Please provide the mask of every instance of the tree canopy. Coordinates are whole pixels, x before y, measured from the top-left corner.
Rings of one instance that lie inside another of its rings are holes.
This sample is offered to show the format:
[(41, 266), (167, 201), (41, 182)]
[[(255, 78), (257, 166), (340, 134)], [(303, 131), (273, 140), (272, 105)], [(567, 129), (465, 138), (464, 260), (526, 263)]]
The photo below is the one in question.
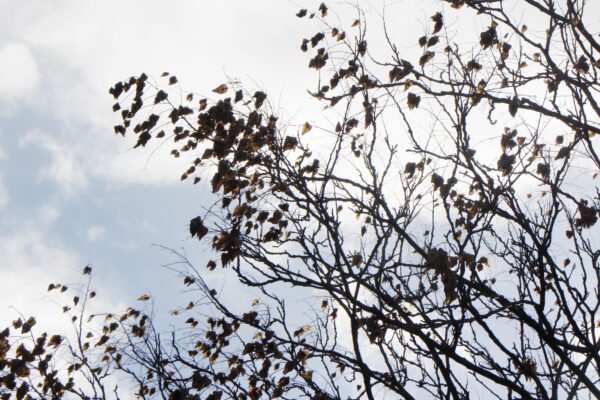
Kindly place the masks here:
[[(180, 253), (179, 269), (191, 302), (173, 313), (186, 327), (161, 332), (144, 306), (90, 316), (85, 305), (96, 295), (89, 285), (63, 309), (72, 319), (75, 334), (72, 338), (36, 332), (35, 318), (19, 319), (0, 334), (0, 397), (5, 398), (121, 398), (126, 397), (182, 399), (438, 399), (561, 399), (600, 398), (600, 268), (596, 240), (600, 196), (596, 179), (600, 169), (595, 136), (600, 132), (599, 82), (600, 42), (585, 0), (443, 0), (416, 37), (396, 37), (394, 29), (403, 16), (384, 14), (382, 19), (369, 18), (358, 8), (355, 20), (343, 23), (327, 5), (297, 11), (298, 21), (317, 20), (319, 28), (298, 43), (318, 81), (309, 92), (327, 118), (291, 123), (280, 120), (263, 89), (253, 90), (234, 80), (215, 85), (211, 99), (191, 94), (181, 101), (169, 91), (179, 80), (169, 72), (155, 79), (143, 73), (115, 84), (110, 90), (120, 121), (114, 132), (135, 139), (135, 148), (153, 146), (191, 162), (180, 178), (212, 187), (212, 206), (190, 218), (189, 235), (211, 245), (213, 258), (206, 266), (195, 266)], [(223, 268), (232, 269), (241, 283), (255, 291), (257, 300), (243, 305), (206, 283), (206, 274), (218, 274)], [(310, 306), (299, 311), (286, 301), (290, 292), (302, 293)], [(51, 283), (49, 290), (71, 293), (64, 285)]]

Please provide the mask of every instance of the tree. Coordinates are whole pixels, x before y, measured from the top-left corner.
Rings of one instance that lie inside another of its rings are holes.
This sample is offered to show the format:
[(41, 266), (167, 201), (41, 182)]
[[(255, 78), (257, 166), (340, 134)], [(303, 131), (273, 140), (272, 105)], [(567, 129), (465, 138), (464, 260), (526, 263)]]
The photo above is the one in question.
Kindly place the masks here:
[[(330, 127), (307, 122), (298, 126), (282, 124), (270, 109), (267, 94), (230, 82), (215, 87), (214, 101), (189, 95), (182, 104), (169, 96), (168, 85), (177, 83), (177, 77), (164, 73), (165, 84), (154, 84), (145, 73), (118, 83), (110, 89), (122, 120), (114, 132), (137, 137), (135, 147), (145, 147), (161, 138), (173, 144), (172, 155), (193, 160), (180, 179), (209, 179), (216, 201), (212, 207), (190, 221), (190, 235), (210, 242), (217, 259), (204, 267), (194, 266), (180, 254), (184, 284), (197, 295), (185, 310), (187, 328), (160, 335), (148, 314), (131, 307), (121, 316), (107, 314), (100, 333), (87, 333), (85, 302), (74, 298), (76, 338), (66, 345), (60, 336), (31, 335), (35, 319), (20, 320), (0, 335), (0, 392), (4, 397), (59, 398), (68, 395), (98, 399), (121, 393), (109, 380), (121, 375), (141, 398), (198, 399), (348, 398), (547, 399), (600, 398), (599, 308), (600, 270), (596, 235), (600, 196), (595, 179), (600, 169), (594, 136), (599, 133), (598, 81), (600, 42), (588, 23), (585, 0), (444, 0), (425, 28), (425, 35), (414, 40), (418, 55), (394, 42), (393, 27), (384, 20), (384, 38), (370, 39), (364, 13), (346, 27), (337, 26), (324, 3), (313, 13), (303, 8), (296, 17), (319, 19), (320, 31), (301, 42), (301, 50), (310, 55), (308, 67), (318, 72), (318, 86), (311, 93), (334, 119)], [(204, 282), (204, 275), (228, 267), (261, 298), (242, 310)], [(306, 324), (291, 316), (285, 293), (301, 290), (315, 305)], [(371, 51), (371, 43), (387, 45), (384, 58)], [(219, 317), (193, 314), (199, 303)], [(484, 26), (476, 37), (468, 37), (468, 27)]]

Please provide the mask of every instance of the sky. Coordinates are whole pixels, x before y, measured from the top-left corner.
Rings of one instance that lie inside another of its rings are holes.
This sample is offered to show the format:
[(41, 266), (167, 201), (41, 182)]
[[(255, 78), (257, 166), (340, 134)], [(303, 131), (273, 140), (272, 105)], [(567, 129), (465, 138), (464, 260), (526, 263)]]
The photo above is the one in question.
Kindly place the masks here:
[[(229, 78), (239, 79), (248, 89), (264, 89), (281, 120), (312, 123), (321, 110), (306, 91), (316, 84), (317, 73), (307, 68), (309, 58), (299, 50), (302, 38), (312, 36), (317, 30), (316, 22), (294, 17), (299, 8), (317, 9), (321, 1), (294, 2), (286, 0), (171, 1), (144, 0), (128, 1), (0, 0), (0, 14), (7, 17), (0, 26), (0, 283), (0, 327), (15, 319), (35, 315), (39, 330), (69, 334), (68, 319), (59, 317), (61, 308), (70, 298), (45, 291), (50, 283), (62, 283), (77, 291), (83, 289), (82, 267), (90, 264), (94, 270), (92, 288), (98, 293), (91, 312), (121, 312), (142, 294), (150, 294), (157, 320), (168, 321), (171, 309), (187, 304), (180, 277), (168, 266), (179, 259), (168, 248), (184, 253), (194, 265), (203, 267), (211, 256), (209, 243), (190, 238), (188, 222), (215, 200), (208, 186), (180, 181), (181, 172), (189, 166), (177, 163), (164, 148), (133, 149), (135, 138), (115, 136), (113, 126), (121, 121), (112, 111), (114, 100), (107, 90), (116, 82), (144, 72), (156, 79), (165, 71), (177, 76), (179, 83), (171, 90), (210, 96), (211, 90)], [(224, 295), (250, 305), (256, 294), (238, 285), (230, 270), (205, 277), (214, 288), (228, 288)], [(424, 11), (418, 19), (397, 27), (407, 34), (430, 16)], [(287, 292), (287, 304), (294, 310), (307, 310), (301, 296), (294, 300)], [(382, 1), (360, 3), (377, 18)], [(339, 16), (347, 26), (357, 17), (345, 3), (346, 14)]]
[(119, 121), (111, 109), (113, 101), (107, 90), (116, 82), (145, 71), (156, 78), (165, 70), (179, 77), (181, 92), (207, 93), (229, 76), (267, 90), (276, 105), (286, 99), (286, 113), (295, 114), (308, 98), (304, 89), (313, 79), (297, 46), (306, 30), (294, 15), (299, 7), (287, 1), (248, 2), (244, 1), (126, 1), (35, 1), (19, 2), (0, 0), (0, 13), (6, 17), (0, 27), (0, 273), (3, 289), (0, 293), (0, 323), (4, 324), (20, 314), (36, 314), (51, 323), (58, 307), (45, 292), (49, 282), (81, 283), (81, 268), (91, 263), (102, 307), (117, 307), (133, 302), (142, 293), (151, 293), (162, 310), (170, 307), (171, 293), (180, 291), (180, 283), (173, 272), (161, 265), (174, 261), (174, 256), (159, 246), (185, 251), (195, 263), (205, 263), (208, 246), (191, 239), (186, 224), (211, 200), (208, 188), (178, 182), (183, 168), (164, 152), (132, 151), (133, 141), (114, 136), (112, 127)]
[[(190, 238), (187, 222), (214, 200), (207, 186), (179, 182), (184, 167), (168, 155), (168, 149), (133, 150), (134, 140), (114, 135), (113, 126), (120, 121), (111, 109), (114, 101), (107, 91), (115, 82), (143, 72), (156, 79), (165, 70), (177, 76), (180, 83), (172, 90), (209, 96), (212, 89), (230, 78), (240, 79), (246, 87), (264, 90), (282, 119), (301, 125), (319, 114), (320, 109), (305, 91), (316, 84), (316, 72), (307, 68), (308, 56), (298, 51), (302, 39), (315, 33), (318, 23), (294, 17), (300, 7), (316, 10), (321, 1), (262, 0), (182, 1), (132, 0), (128, 1), (0, 0), (0, 13), (6, 17), (0, 27), (0, 278), (3, 283), (0, 293), (0, 325), (12, 320), (21, 313), (38, 315), (52, 325), (57, 306), (45, 292), (49, 282), (80, 283), (82, 267), (92, 264), (101, 307), (112, 309), (133, 303), (142, 292), (151, 294), (160, 312), (167, 313), (176, 301), (182, 285), (172, 270), (163, 266), (177, 260), (165, 247), (184, 252), (196, 266), (205, 264), (210, 254), (209, 245)], [(359, 1), (369, 19), (377, 21), (384, 6), (389, 25), (401, 44), (411, 39), (410, 46), (417, 49), (415, 41), (441, 3), (437, 0)], [(347, 27), (356, 16), (347, 2), (329, 2), (330, 8), (346, 11), (330, 15)], [(210, 277), (215, 285), (225, 285), (233, 278), (225, 272)], [(484, 26), (459, 26), (462, 34), (469, 27), (476, 36)], [(373, 37), (379, 37), (377, 23), (369, 28)]]
[[(177, 76), (179, 84), (172, 90), (209, 96), (212, 89), (232, 77), (240, 80), (248, 87), (264, 90), (282, 118), (300, 125), (318, 116), (320, 109), (305, 91), (316, 83), (315, 72), (307, 68), (308, 56), (298, 51), (302, 39), (316, 32), (316, 24), (293, 16), (301, 8), (316, 9), (321, 1), (262, 0), (178, 1), (138, 0), (70, 1), (62, 0), (0, 0), (0, 15), (6, 16), (0, 25), (0, 283), (0, 328), (20, 315), (35, 315), (47, 328), (60, 330), (64, 321), (54, 318), (60, 310), (55, 297), (45, 293), (49, 282), (61, 282), (75, 288), (81, 286), (83, 266), (90, 264), (94, 270), (93, 286), (98, 292), (97, 310), (118, 310), (135, 303), (140, 294), (151, 294), (158, 316), (167, 316), (171, 309), (182, 304), (181, 279), (167, 266), (178, 259), (168, 248), (185, 253), (195, 265), (203, 266), (210, 256), (210, 244), (190, 238), (188, 222), (214, 200), (210, 188), (202, 183), (194, 186), (178, 179), (185, 168), (168, 155), (168, 149), (133, 150), (134, 140), (114, 135), (113, 127), (120, 119), (111, 110), (114, 100), (107, 90), (116, 82), (144, 72), (157, 79), (164, 70)], [(440, 0), (358, 1), (371, 18), (377, 18), (383, 3), (401, 44), (404, 38), (417, 39)], [(219, 287), (235, 284), (235, 278), (228, 271), (207, 275), (210, 284)], [(241, 292), (228, 292), (249, 303), (255, 295), (243, 287)], [(329, 4), (344, 3), (348, 13), (339, 16), (347, 26), (354, 18), (346, 1)], [(594, 1), (589, 8), (600, 12), (600, 2)], [(482, 26), (471, 26), (477, 35)]]
[[(134, 140), (114, 135), (113, 126), (120, 121), (111, 109), (114, 101), (107, 91), (115, 82), (143, 72), (157, 79), (164, 70), (178, 76), (181, 95), (191, 92), (207, 95), (228, 77), (241, 80), (247, 87), (265, 90), (281, 118), (301, 124), (318, 114), (320, 109), (305, 91), (316, 84), (316, 73), (307, 68), (308, 57), (298, 50), (302, 39), (316, 32), (317, 22), (297, 19), (294, 14), (302, 7), (316, 10), (321, 1), (274, 1), (249, 2), (245, 0), (211, 1), (88, 1), (0, 0), (0, 12), (6, 17), (0, 28), (0, 275), (4, 286), (0, 294), (0, 323), (6, 323), (20, 315), (34, 314), (54, 325), (57, 306), (45, 290), (50, 282), (63, 282), (75, 287), (82, 282), (80, 271), (89, 263), (94, 269), (94, 285), (104, 308), (115, 309), (132, 303), (142, 293), (150, 293), (161, 311), (167, 313), (181, 287), (174, 273), (164, 266), (177, 258), (163, 247), (185, 252), (196, 265), (205, 265), (210, 246), (189, 238), (188, 221), (214, 200), (206, 186), (179, 182), (184, 166), (175, 162), (166, 152), (151, 146), (143, 151), (133, 150)], [(404, 34), (421, 27), (430, 15), (415, 8), (419, 18), (398, 26)], [(375, 18), (382, 9), (382, 1), (360, 3)], [(353, 8), (343, 5), (348, 14), (332, 15), (348, 25), (355, 17)], [(231, 277), (226, 273), (210, 277), (223, 286)], [(387, 1), (393, 12), (405, 1)], [(437, 2), (432, 0), (420, 3), (425, 8)]]

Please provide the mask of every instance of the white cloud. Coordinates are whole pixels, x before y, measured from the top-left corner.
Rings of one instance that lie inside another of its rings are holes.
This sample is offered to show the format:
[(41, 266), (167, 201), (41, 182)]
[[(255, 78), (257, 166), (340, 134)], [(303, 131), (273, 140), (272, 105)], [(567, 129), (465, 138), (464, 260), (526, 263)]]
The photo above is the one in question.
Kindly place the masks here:
[(59, 310), (57, 306), (48, 302), (44, 297), (47, 286), (50, 282), (69, 282), (73, 279), (74, 271), (78, 268), (80, 263), (78, 257), (73, 253), (61, 247), (48, 244), (44, 242), (42, 233), (33, 229), (27, 229), (17, 233), (12, 232), (0, 237), (0, 254), (2, 254), (2, 264), (0, 271), (2, 275), (3, 289), (0, 293), (0, 303), (4, 309), (0, 314), (0, 323), (5, 324), (16, 316), (16, 313), (8, 312), (7, 307), (13, 308), (17, 311), (25, 313), (33, 313), (47, 324), (52, 324), (52, 318), (46, 317), (50, 315), (56, 315)]
[(38, 172), (38, 180), (43, 181), (48, 180), (53, 182), (60, 186), (64, 193), (71, 194), (87, 186), (87, 177), (85, 172), (76, 156), (75, 148), (64, 143), (48, 134), (36, 130), (28, 133), (19, 141), (19, 145), (23, 147), (28, 146), (36, 146), (48, 152), (51, 158), (50, 164), (41, 168)]
[(29, 47), (22, 43), (8, 43), (0, 46), (0, 77), (0, 101), (9, 102), (13, 102), (24, 98), (31, 95), (37, 87), (40, 81), (40, 74), (38, 65)]
[[(76, 339), (75, 328), (71, 320), (71, 314), (64, 314), (61, 307), (66, 305), (73, 306), (73, 299), (75, 295), (82, 299), (85, 294), (87, 280), (82, 274), (82, 264), (78, 255), (69, 249), (48, 241), (46, 236), (42, 230), (34, 230), (28, 223), (26, 228), (0, 236), (0, 252), (2, 259), (0, 270), (3, 285), (0, 294), (0, 330), (10, 325), (12, 321), (18, 318), (26, 319), (32, 315), (37, 321), (32, 331), (36, 335), (47, 331), (50, 335), (59, 334), (65, 336), (69, 342), (74, 343)], [(122, 311), (125, 307), (110, 292), (108, 288), (98, 287), (92, 282), (92, 289), (97, 290), (100, 295), (85, 304), (85, 315)], [(90, 321), (84, 317), (86, 331), (100, 331), (104, 320), (97, 318)], [(68, 286), (68, 291), (61, 293), (57, 290), (47, 293), (48, 283), (60, 283)], [(122, 384), (111, 378), (106, 382)], [(77, 382), (86, 388), (85, 381)], [(58, 365), (63, 365), (59, 356)], [(82, 380), (79, 374), (75, 379)], [(80, 300), (79, 305), (83, 304)]]
[(106, 229), (102, 226), (98, 225), (94, 225), (89, 227), (86, 231), (86, 236), (88, 241), (93, 243), (105, 237)]
[(58, 219), (61, 214), (61, 211), (58, 205), (51, 202), (40, 207), (39, 214), (39, 222), (45, 226), (47, 226), (53, 223)]
[[(19, 224), (9, 223), (0, 227), (0, 252), (2, 259), (0, 266), (0, 275), (2, 279), (2, 289), (0, 293), (0, 329), (21, 315), (25, 317), (34, 316), (38, 322), (38, 332), (46, 331), (63, 334), (70, 334), (69, 317), (62, 315), (62, 306), (70, 303), (75, 295), (81, 295), (85, 288), (86, 278), (81, 274), (85, 264), (77, 251), (64, 245), (51, 234), (50, 228), (58, 212), (54, 206), (47, 205), (31, 212), (31, 217), (19, 220)], [(93, 288), (101, 294), (89, 305), (88, 312), (104, 312), (124, 309), (119, 296), (104, 284), (96, 284), (92, 282)], [(50, 283), (66, 284), (70, 289), (66, 293), (46, 292)]]
[[(42, 171), (40, 178), (64, 182), (64, 186), (84, 182), (85, 175), (95, 175), (112, 184), (155, 184), (176, 183), (183, 170), (168, 154), (168, 149), (161, 149), (148, 160), (150, 151), (129, 151), (133, 146), (132, 138), (123, 139), (112, 137), (112, 126), (118, 121), (111, 111), (112, 101), (107, 89), (117, 81), (145, 71), (156, 77), (164, 70), (176, 73), (186, 94), (189, 89), (205, 94), (224, 80), (225, 73), (242, 78), (249, 84), (254, 79), (271, 91), (271, 100), (277, 102), (277, 96), (283, 88), (305, 97), (306, 80), (313, 81), (314, 76), (306, 68), (306, 60), (295, 44), (307, 28), (294, 17), (295, 7), (286, 3), (273, 2), (269, 8), (257, 7), (242, 0), (198, 4), (193, 2), (165, 8), (163, 3), (157, 1), (109, 2), (82, 4), (58, 0), (50, 5), (42, 0), (16, 6), (13, 2), (0, 0), (0, 8), (12, 18), (0, 28), (0, 37), (24, 43), (35, 54), (39, 71), (43, 71), (43, 84), (33, 87), (32, 106), (38, 113), (65, 123), (60, 137), (44, 142), (44, 146), (53, 152), (54, 161), (48, 171)], [(272, 60), (281, 59), (292, 60), (285, 69)], [(257, 29), (257, 21), (266, 20), (272, 22)], [(129, 18), (116, 18), (115, 9)], [(58, 145), (69, 148), (69, 152), (58, 149)], [(86, 173), (74, 173), (81, 166)], [(84, 129), (72, 129), (75, 125)]]

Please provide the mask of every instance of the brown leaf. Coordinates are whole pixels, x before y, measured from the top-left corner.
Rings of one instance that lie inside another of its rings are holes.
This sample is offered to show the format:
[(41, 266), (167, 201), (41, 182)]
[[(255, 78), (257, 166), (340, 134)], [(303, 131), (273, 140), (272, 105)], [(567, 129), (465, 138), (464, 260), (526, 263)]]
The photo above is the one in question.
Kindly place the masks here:
[(260, 108), (263, 104), (267, 97), (267, 96), (264, 92), (260, 91), (256, 91), (254, 95), (255, 103), (255, 107), (256, 109)]
[(303, 52), (306, 52), (308, 50), (308, 46), (309, 40), (307, 39), (303, 39), (300, 47)]
[(164, 91), (163, 90), (159, 90), (156, 95), (154, 100), (154, 104), (157, 104), (167, 99), (168, 98), (168, 94)]
[(483, 48), (484, 50), (491, 47), (497, 43), (498, 43), (498, 40), (496, 28), (495, 24), (492, 24), (489, 28), (489, 29), (485, 31), (480, 34), (480, 44)]
[(419, 62), (420, 65), (423, 66), (428, 62), (434, 57), (435, 53), (431, 51), (427, 51), (420, 57)]
[(576, 220), (576, 226), (583, 228), (589, 228), (596, 224), (598, 218), (596, 209), (592, 207), (588, 207), (588, 202), (585, 200), (581, 200), (578, 206), (579, 216)]
[(548, 164), (544, 163), (540, 163), (537, 165), (536, 172), (537, 174), (541, 175), (543, 179), (547, 179), (549, 177), (550, 173), (550, 167)]
[(411, 109), (418, 108), (421, 99), (420, 96), (417, 95), (411, 92), (409, 92), (407, 98), (407, 102), (409, 109)]
[(590, 66), (585, 56), (581, 56), (578, 60), (576, 64), (574, 65), (574, 69), (578, 72), (584, 73), (585, 74), (589, 73)]
[(30, 317), (22, 324), (21, 329), (21, 333), (25, 334), (30, 332), (32, 327), (37, 323), (35, 318), (34, 317)]
[(216, 262), (214, 260), (210, 260), (207, 264), (207, 269), (210, 269), (208, 270), (213, 271), (216, 267)]
[(325, 36), (323, 32), (320, 32), (316, 34), (310, 39), (311, 45), (313, 48), (316, 47), (319, 42), (324, 39)]
[(357, 49), (357, 51), (360, 56), (364, 56), (366, 53), (367, 47), (367, 43), (366, 41), (362, 41), (358, 44)]
[(514, 139), (517, 134), (517, 133), (516, 129), (511, 131), (507, 129), (505, 134), (502, 135), (501, 140), (501, 147), (503, 151), (509, 150), (514, 148), (517, 144), (515, 140)]
[(303, 135), (310, 131), (312, 128), (311, 124), (307, 122), (305, 122), (302, 129), (301, 134)]
[(570, 153), (570, 148), (567, 146), (563, 146), (558, 152), (555, 158), (555, 160), (563, 159), (568, 157)]
[(326, 7), (325, 3), (321, 3), (319, 7), (319, 11), (321, 12), (321, 16), (323, 17), (327, 16), (328, 10), (327, 5)]
[(501, 157), (499, 159), (497, 163), (497, 166), (500, 171), (502, 171), (503, 175), (504, 176), (508, 175), (512, 170), (513, 169), (513, 165), (516, 161), (516, 157), (513, 153), (513, 155), (509, 155), (505, 153), (503, 153)]
[(476, 60), (472, 60), (468, 62), (466, 66), (467, 71), (471, 72), (474, 71), (480, 71), (482, 68), (481, 64), (479, 64)]
[(295, 148), (298, 144), (298, 140), (294, 137), (290, 136), (286, 136), (286, 137), (283, 144), (282, 150), (285, 151), (291, 150)]
[(414, 176), (416, 169), (416, 163), (412, 162), (408, 162), (407, 164), (406, 162), (404, 173), (408, 175), (409, 178), (411, 178)]
[(509, 112), (513, 118), (514, 117), (515, 117), (520, 104), (519, 98), (517, 96), (513, 96), (509, 104)]
[(433, 34), (435, 34), (442, 30), (443, 24), (443, 15), (439, 12), (436, 13), (436, 14), (431, 17), (431, 18), (434, 22), (434, 27)]
[(327, 51), (326, 53), (324, 48), (320, 48), (318, 51), (316, 56), (309, 61), (309, 68), (320, 69), (325, 66), (327, 61), (329, 57)]
[(437, 36), (431, 36), (427, 42), (427, 47), (430, 47), (434, 46), (439, 43), (439, 37)]
[(189, 230), (192, 237), (197, 236), (200, 241), (208, 232), (208, 228), (205, 227), (201, 218), (199, 216), (190, 220)]
[(228, 91), (228, 87), (227, 84), (222, 84), (212, 90), (215, 93), (219, 94), (223, 94), (227, 92)]
[(242, 90), (238, 90), (235, 95), (234, 102), (236, 102), (236, 103), (242, 100), (243, 98), (243, 92)]

